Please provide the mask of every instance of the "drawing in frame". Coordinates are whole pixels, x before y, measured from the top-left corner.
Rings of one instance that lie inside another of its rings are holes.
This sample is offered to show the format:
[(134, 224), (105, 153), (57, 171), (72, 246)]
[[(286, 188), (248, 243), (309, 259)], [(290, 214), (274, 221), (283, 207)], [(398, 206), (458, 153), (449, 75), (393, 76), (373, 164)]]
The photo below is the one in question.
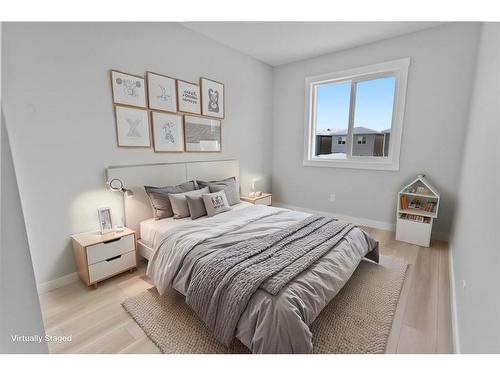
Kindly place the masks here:
[(183, 152), (185, 147), (184, 142), (184, 133), (182, 116), (183, 115), (151, 111), (151, 116), (153, 140), (153, 147), (155, 152)]
[(149, 148), (151, 145), (151, 141), (148, 111), (144, 109), (135, 108), (123, 106), (115, 106), (115, 120), (117, 140), (118, 147), (140, 147)]
[(100, 207), (102, 208), (98, 208), (98, 214), (100, 229), (100, 233), (103, 234), (111, 232), (113, 229), (111, 213), (111, 211), (109, 207)]
[(222, 83), (205, 78), (202, 77), (200, 80), (201, 95), (202, 115), (204, 116), (213, 117), (217, 118), (224, 119), (225, 104), (224, 85)]
[(161, 74), (150, 72), (146, 72), (148, 92), (148, 101), (150, 109), (159, 110), (173, 113), (177, 113), (177, 87), (175, 79)]
[(199, 85), (184, 81), (180, 80), (177, 80), (178, 109), (177, 111), (192, 114), (201, 114), (200, 93), (200, 89)]
[(110, 73), (111, 77), (113, 101), (116, 104), (126, 105), (144, 108), (147, 108), (145, 81), (143, 77), (133, 75), (113, 70), (111, 70)]
[(222, 152), (221, 125), (221, 121), (217, 119), (201, 117), (202, 116), (184, 115), (185, 152)]

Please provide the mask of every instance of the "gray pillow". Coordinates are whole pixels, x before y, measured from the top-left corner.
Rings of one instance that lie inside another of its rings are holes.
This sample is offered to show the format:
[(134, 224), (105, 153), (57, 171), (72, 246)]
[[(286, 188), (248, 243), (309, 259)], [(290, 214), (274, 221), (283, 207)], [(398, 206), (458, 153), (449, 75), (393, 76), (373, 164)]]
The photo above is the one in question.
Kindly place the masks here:
[(225, 194), (224, 190), (213, 193), (207, 194), (203, 194), (202, 197), (208, 216), (211, 217), (224, 212), (231, 210)]
[(173, 186), (160, 187), (144, 186), (146, 192), (150, 200), (153, 211), (154, 218), (157, 220), (170, 217), (174, 215), (168, 194), (172, 194), (185, 192), (194, 190), (199, 188), (198, 187), (195, 181), (188, 181), (179, 185)]
[(186, 194), (186, 198), (191, 218), (193, 220), (203, 216), (207, 216), (207, 212), (205, 206), (205, 205), (201, 196), (196, 196), (194, 197)]
[(178, 219), (189, 217), (190, 213), (186, 197), (189, 196), (201, 196), (202, 194), (209, 193), (208, 187), (205, 188), (182, 193), (173, 194), (169, 194), (169, 197), (174, 215), (173, 218)]
[(212, 181), (206, 182), (208, 181), (196, 180), (197, 184), (201, 187), (208, 186), (211, 192), (225, 191), (228, 202), (230, 206), (240, 203), (240, 198), (238, 186), (237, 182), (235, 177), (231, 177), (226, 179), (218, 181)]

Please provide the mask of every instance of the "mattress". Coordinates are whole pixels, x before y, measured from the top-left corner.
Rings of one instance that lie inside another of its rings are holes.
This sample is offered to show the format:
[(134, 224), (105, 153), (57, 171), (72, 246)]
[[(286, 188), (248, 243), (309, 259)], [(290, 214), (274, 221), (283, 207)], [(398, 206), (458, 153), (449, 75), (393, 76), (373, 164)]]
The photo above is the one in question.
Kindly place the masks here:
[[(153, 249), (155, 248), (157, 242), (163, 233), (170, 229), (183, 224), (194, 221), (189, 217), (181, 219), (173, 219), (172, 217), (159, 220), (156, 220), (153, 218), (148, 219), (140, 223), (140, 234), (141, 242), (147, 246)], [(253, 205), (250, 203), (242, 202), (232, 206), (232, 210), (236, 210), (244, 208)], [(196, 219), (196, 221), (202, 221), (208, 219), (208, 215), (200, 218)], [(218, 215), (224, 215), (227, 213), (222, 213)]]

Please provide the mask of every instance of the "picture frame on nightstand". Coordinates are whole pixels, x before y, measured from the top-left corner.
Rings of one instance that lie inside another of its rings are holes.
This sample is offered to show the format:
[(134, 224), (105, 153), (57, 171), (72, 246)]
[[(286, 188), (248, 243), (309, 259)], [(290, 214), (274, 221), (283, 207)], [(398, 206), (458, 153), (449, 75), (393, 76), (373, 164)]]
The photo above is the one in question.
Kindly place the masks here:
[(103, 234), (113, 231), (112, 219), (111, 214), (111, 209), (108, 207), (102, 207), (98, 209), (98, 214), (100, 229), (100, 233)]

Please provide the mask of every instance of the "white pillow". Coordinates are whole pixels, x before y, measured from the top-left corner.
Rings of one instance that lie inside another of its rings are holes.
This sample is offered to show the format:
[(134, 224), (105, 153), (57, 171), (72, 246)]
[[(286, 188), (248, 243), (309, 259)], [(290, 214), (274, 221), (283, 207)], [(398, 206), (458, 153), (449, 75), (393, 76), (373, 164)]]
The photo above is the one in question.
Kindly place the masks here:
[(187, 201), (185, 196), (201, 196), (201, 195), (209, 192), (209, 187), (204, 187), (206, 188), (191, 191), (182, 193), (168, 194), (174, 215), (173, 218), (178, 219), (189, 217), (190, 213)]
[(224, 190), (222, 190), (217, 192), (208, 194), (202, 194), (202, 198), (206, 208), (207, 214), (210, 217), (214, 216), (223, 212), (231, 210)]

